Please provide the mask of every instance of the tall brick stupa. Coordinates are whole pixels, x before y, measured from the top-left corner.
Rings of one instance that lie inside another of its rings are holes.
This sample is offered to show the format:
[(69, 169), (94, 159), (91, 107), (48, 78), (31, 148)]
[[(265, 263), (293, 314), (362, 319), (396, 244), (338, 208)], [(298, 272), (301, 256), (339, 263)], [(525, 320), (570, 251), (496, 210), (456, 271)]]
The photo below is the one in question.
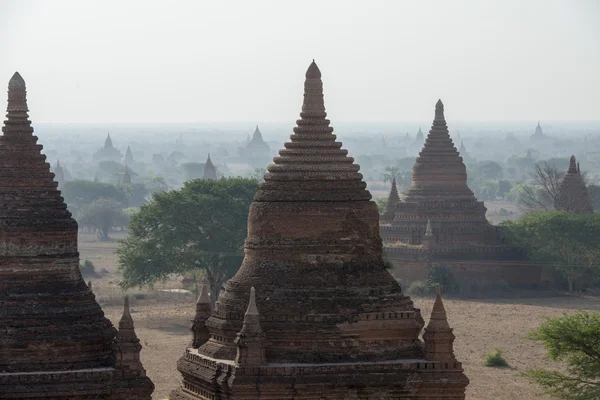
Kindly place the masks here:
[(477, 199), (467, 183), (467, 169), (450, 136), (444, 113), (444, 104), (439, 99), (435, 106), (435, 114), (431, 128), (423, 146), (413, 166), (411, 185), (400, 200), (394, 187), (390, 192), (386, 211), (382, 216), (380, 233), (384, 243), (386, 256), (395, 266), (394, 272), (398, 278), (408, 281), (427, 279), (427, 268), (435, 263), (451, 269), (467, 281), (487, 281), (498, 283), (502, 281), (513, 286), (539, 286), (542, 282), (542, 272), (540, 268), (529, 263), (523, 250), (506, 244), (501, 227), (490, 224), (486, 217), (486, 206)]
[(0, 399), (65, 399), (150, 400), (153, 387), (139, 361), (139, 348), (130, 318), (118, 332), (105, 317), (91, 290), (84, 282), (79, 270), (79, 257), (77, 245), (77, 224), (67, 209), (50, 169), (28, 119), (25, 81), (16, 72), (9, 83), (7, 115), (0, 141)]
[(278, 399), (464, 399), (468, 381), (459, 362), (455, 361), (447, 336), (429, 333), (425, 342), (441, 339), (445, 344), (425, 343), (418, 338), (425, 324), (420, 312), (384, 267), (377, 209), (355, 162), (336, 140), (325, 111), (321, 73), (313, 60), (306, 73), (302, 111), (290, 139), (271, 164), (250, 208), (244, 260), (239, 271), (225, 286), (208, 318), (209, 307), (200, 308), (194, 320), (194, 341), (177, 364), (183, 378), (182, 385), (171, 394), (170, 400), (193, 399)]

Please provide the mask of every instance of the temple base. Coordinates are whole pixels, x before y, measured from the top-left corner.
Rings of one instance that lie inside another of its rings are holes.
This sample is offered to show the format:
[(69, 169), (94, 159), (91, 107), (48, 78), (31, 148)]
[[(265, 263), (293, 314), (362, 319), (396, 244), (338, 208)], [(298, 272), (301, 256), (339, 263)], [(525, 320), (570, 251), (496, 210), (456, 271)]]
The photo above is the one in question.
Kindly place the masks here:
[(171, 393), (170, 400), (298, 400), (321, 399), (335, 400), (362, 399), (461, 400), (465, 400), (465, 389), (469, 382), (468, 378), (464, 375), (461, 362), (443, 363), (421, 360), (399, 360), (380, 362), (337, 363), (315, 364), (268, 364), (261, 366), (244, 366), (228, 360), (218, 360), (200, 354), (194, 349), (188, 349), (178, 363), (178, 368), (183, 377), (182, 386)]
[(112, 368), (95, 368), (81, 370), (21, 373), (0, 373), (0, 399), (29, 399), (52, 400), (89, 400), (93, 399), (116, 400), (151, 400), (151, 395), (155, 387), (147, 376), (127, 377), (121, 376), (119, 370)]

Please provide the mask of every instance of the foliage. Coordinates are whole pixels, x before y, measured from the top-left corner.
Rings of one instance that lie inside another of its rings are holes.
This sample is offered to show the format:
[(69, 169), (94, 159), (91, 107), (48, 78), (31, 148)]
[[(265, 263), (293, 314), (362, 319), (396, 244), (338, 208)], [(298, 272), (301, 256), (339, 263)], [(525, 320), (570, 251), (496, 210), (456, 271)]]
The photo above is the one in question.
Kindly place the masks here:
[(203, 171), (204, 167), (204, 163), (182, 163), (181, 167), (184, 173), (184, 178), (187, 182), (189, 180), (202, 178)]
[(512, 185), (508, 180), (501, 180), (499, 181), (498, 182), (498, 189), (497, 196), (504, 197), (505, 197), (506, 194), (510, 192), (513, 186)]
[(137, 286), (151, 285), (158, 280), (164, 280), (173, 275), (197, 271), (206, 275), (211, 285), (213, 300), (217, 295), (222, 284), (235, 273), (243, 257), (243, 246), (247, 231), (248, 210), (259, 184), (255, 179), (233, 178), (225, 178), (217, 181), (199, 179), (186, 182), (182, 189), (156, 194), (151, 202), (142, 206), (139, 212), (132, 216), (129, 227), (130, 235), (120, 243), (117, 251), (119, 267), (123, 272), (122, 288)]
[(566, 363), (566, 373), (541, 369), (527, 371), (525, 375), (543, 387), (547, 393), (559, 399), (572, 400), (592, 400), (600, 398), (600, 312), (582, 312), (570, 316), (566, 314), (559, 318), (551, 318), (546, 320), (537, 331), (530, 332), (529, 338), (544, 344), (548, 352), (548, 356), (551, 360)]
[(91, 260), (85, 259), (79, 266), (80, 271), (83, 276), (91, 276), (95, 275), (95, 266)]
[(149, 192), (146, 186), (142, 184), (138, 183), (133, 183), (135, 184), (119, 185), (118, 187), (125, 195), (125, 204), (129, 207), (138, 207), (145, 203)]
[(263, 182), (264, 180), (264, 176), (267, 172), (268, 171), (264, 168), (255, 168), (252, 173), (251, 176), (251, 178), (256, 180), (259, 182)]
[(110, 198), (120, 203), (125, 203), (126, 199), (126, 195), (124, 191), (116, 186), (111, 184), (84, 180), (68, 181), (62, 186), (61, 191), (70, 211), (75, 213), (83, 207), (88, 205), (94, 201), (101, 198)]
[(167, 191), (168, 189), (168, 185), (164, 178), (160, 176), (156, 176), (158, 177), (153, 177), (146, 185), (147, 190), (149, 195), (151, 196), (157, 193), (161, 193)]
[(430, 286), (435, 287), (437, 283), (440, 285), (442, 292), (451, 294), (454, 293), (459, 293), (460, 287), (456, 278), (452, 270), (444, 265), (437, 264), (433, 264), (429, 266), (427, 272), (428, 276), (427, 281), (430, 285)]
[(590, 184), (589, 186), (588, 184), (588, 189), (592, 202), (594, 210), (600, 210), (600, 185)]
[(375, 200), (376, 203), (379, 211), (379, 213), (384, 213), (386, 209), (388, 201), (388, 198), (382, 197)]
[(576, 279), (585, 275), (596, 276), (600, 273), (600, 218), (599, 212), (592, 215), (553, 211), (526, 214), (517, 221), (503, 221), (504, 230), (507, 240), (526, 249), (529, 255), (533, 261), (557, 269), (566, 279), (570, 290), (572, 290)]
[(497, 162), (493, 161), (481, 161), (478, 167), (480, 168), (483, 178), (489, 180), (497, 180), (502, 178), (503, 169), (502, 165)]
[(503, 353), (500, 349), (496, 348), (494, 350), (486, 354), (484, 362), (484, 365), (490, 367), (508, 367), (509, 365), (505, 358), (503, 357)]
[(386, 171), (382, 174), (382, 178), (385, 183), (390, 182), (392, 182), (393, 178), (400, 172), (400, 168), (396, 166), (389, 166), (387, 167), (386, 167), (384, 171)]
[(417, 296), (426, 296), (435, 293), (435, 286), (433, 286), (427, 281), (413, 281), (408, 288), (407, 291), (409, 294)]
[(101, 239), (107, 239), (112, 228), (116, 226), (125, 227), (129, 220), (129, 216), (123, 212), (121, 205), (116, 200), (112, 199), (101, 198), (94, 201), (90, 204), (82, 208), (78, 222), (82, 225), (95, 228)]

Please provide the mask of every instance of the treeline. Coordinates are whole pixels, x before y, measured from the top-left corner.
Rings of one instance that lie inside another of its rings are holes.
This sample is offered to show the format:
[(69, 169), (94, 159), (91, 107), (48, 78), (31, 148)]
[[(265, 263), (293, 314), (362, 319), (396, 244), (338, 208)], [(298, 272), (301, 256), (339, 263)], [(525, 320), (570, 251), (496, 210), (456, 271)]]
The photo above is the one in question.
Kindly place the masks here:
[(65, 182), (61, 189), (62, 194), (69, 209), (78, 223), (81, 230), (97, 233), (99, 237), (104, 239), (108, 238), (110, 231), (116, 229), (125, 229), (129, 223), (130, 217), (139, 207), (147, 202), (154, 194), (166, 191), (168, 187), (163, 178), (157, 176), (146, 183), (122, 184), (114, 184), (83, 180)]

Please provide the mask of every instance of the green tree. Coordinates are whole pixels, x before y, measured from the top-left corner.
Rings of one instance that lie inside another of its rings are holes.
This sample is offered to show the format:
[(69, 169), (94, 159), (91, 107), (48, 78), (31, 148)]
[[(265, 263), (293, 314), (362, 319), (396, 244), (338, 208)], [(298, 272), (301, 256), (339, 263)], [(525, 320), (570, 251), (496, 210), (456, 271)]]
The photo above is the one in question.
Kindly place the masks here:
[(493, 180), (497, 180), (502, 178), (502, 174), (503, 170), (502, 165), (497, 162), (493, 161), (484, 161), (479, 163), (479, 167), (481, 171), (482, 175), (484, 179)]
[(156, 176), (158, 177), (153, 177), (146, 185), (147, 188), (150, 196), (151, 196), (157, 193), (161, 193), (167, 191), (168, 189), (168, 185), (164, 178), (160, 176)]
[(81, 225), (95, 228), (102, 239), (108, 239), (110, 231), (115, 227), (125, 227), (129, 220), (129, 216), (123, 212), (122, 205), (113, 199), (101, 198), (94, 201), (90, 204), (82, 209), (78, 221)]
[(77, 180), (75, 181), (70, 181), (65, 183), (61, 189), (62, 194), (71, 212), (77, 213), (81, 208), (90, 204), (94, 201), (101, 198), (110, 198), (120, 203), (125, 203), (126, 199), (126, 194), (122, 189), (112, 184), (82, 180)]
[(119, 268), (123, 271), (123, 279), (121, 285), (125, 288), (137, 286), (151, 285), (159, 280), (164, 280), (173, 275), (191, 272), (202, 272), (211, 284), (211, 295), (215, 300), (222, 284), (236, 272), (243, 258), (243, 246), (247, 233), (248, 210), (259, 184), (255, 179), (241, 178), (225, 178), (217, 181), (199, 179), (186, 182), (182, 189), (156, 194), (151, 202), (140, 207), (140, 211), (133, 215), (129, 227), (130, 235), (120, 243), (117, 251)]
[(386, 209), (388, 201), (388, 198), (382, 197), (375, 200), (376, 203), (380, 214), (384, 213)]
[(124, 192), (126, 200), (125, 202), (128, 207), (138, 207), (146, 202), (149, 191), (145, 184), (138, 183), (132, 183), (134, 184), (120, 185), (117, 187)]
[(588, 189), (592, 202), (595, 211), (596, 210), (600, 210), (600, 185), (593, 184), (589, 184), (591, 185), (588, 185)]
[(264, 176), (267, 172), (268, 171), (264, 168), (255, 168), (252, 173), (251, 176), (251, 178), (256, 180), (259, 182), (263, 182), (264, 180)]
[(382, 178), (384, 182), (392, 182), (393, 178), (400, 172), (400, 168), (396, 166), (389, 166), (387, 167), (386, 167), (383, 174), (382, 173)]
[(497, 182), (499, 186), (497, 195), (503, 197), (508, 193), (509, 193), (512, 188), (512, 187), (511, 183), (507, 180), (501, 180)]
[(583, 276), (595, 277), (599, 275), (600, 255), (600, 213), (590, 215), (571, 213), (563, 211), (553, 211), (551, 212), (539, 212), (526, 214), (517, 221), (506, 221), (502, 223), (507, 239), (517, 245), (524, 247), (533, 261), (556, 269), (561, 273), (568, 283), (569, 291), (573, 290), (574, 284), (577, 279)]
[(525, 375), (543, 387), (547, 393), (558, 399), (571, 400), (593, 400), (600, 399), (600, 312), (583, 312), (569, 316), (565, 314), (563, 317), (549, 319), (541, 325), (539, 329), (530, 333), (529, 337), (534, 340), (543, 343), (548, 351), (548, 356), (551, 360), (566, 363), (566, 373), (553, 370), (538, 369), (526, 371)]

